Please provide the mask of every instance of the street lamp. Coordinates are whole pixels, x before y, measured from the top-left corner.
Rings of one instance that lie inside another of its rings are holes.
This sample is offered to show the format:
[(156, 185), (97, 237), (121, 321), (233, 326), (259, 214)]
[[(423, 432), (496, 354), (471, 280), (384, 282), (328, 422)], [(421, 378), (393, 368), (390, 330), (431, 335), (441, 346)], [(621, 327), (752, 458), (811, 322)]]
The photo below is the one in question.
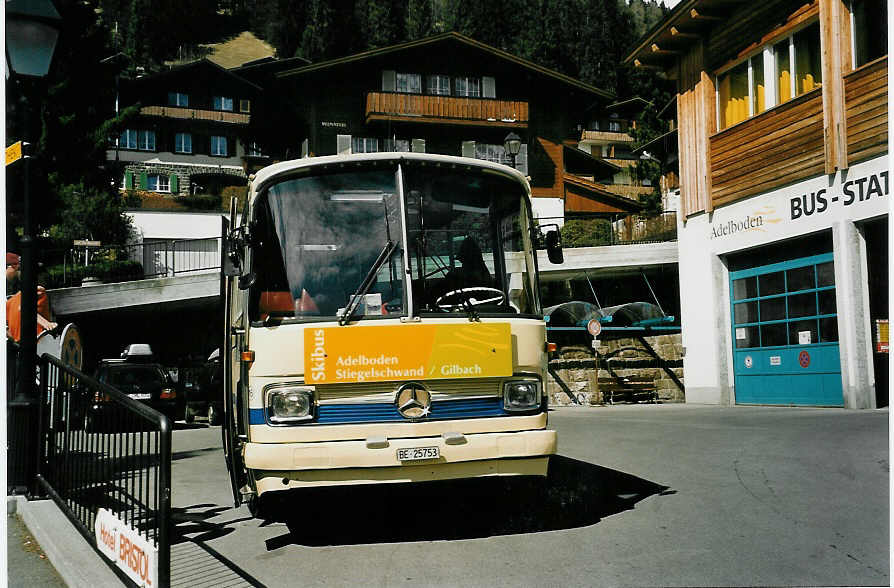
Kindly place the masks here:
[[(37, 288), (35, 268), (33, 215), (30, 191), (30, 157), (22, 162), (23, 184), (22, 197), (24, 210), (23, 231), (20, 242), (22, 275), (21, 309), (21, 334), (16, 395), (8, 405), (9, 465), (8, 487), (16, 488), (27, 487), (34, 482), (36, 473), (37, 442), (35, 377), (36, 373)], [(38, 81), (48, 73), (59, 34), (61, 18), (50, 0), (6, 0), (5, 5), (6, 27), (6, 63), (8, 72), (15, 74), (21, 92), (20, 103), (23, 113), (22, 139), (28, 141), (30, 132), (29, 107), (39, 103), (41, 96), (36, 89)]]
[(513, 132), (510, 132), (504, 140), (504, 148), (506, 153), (510, 156), (512, 167), (516, 169), (516, 158), (520, 151), (522, 143), (521, 138)]

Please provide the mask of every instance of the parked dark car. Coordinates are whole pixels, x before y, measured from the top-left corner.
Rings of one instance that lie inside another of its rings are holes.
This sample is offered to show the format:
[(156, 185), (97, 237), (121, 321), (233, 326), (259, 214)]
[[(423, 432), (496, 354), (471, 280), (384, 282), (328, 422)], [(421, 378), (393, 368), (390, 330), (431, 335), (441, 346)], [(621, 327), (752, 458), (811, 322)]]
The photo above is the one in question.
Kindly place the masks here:
[[(137, 346), (131, 345), (122, 355), (122, 359), (102, 359), (95, 374), (97, 380), (113, 387), (133, 399), (141, 402), (167, 416), (172, 422), (183, 418), (184, 403), (168, 373), (162, 365), (154, 361), (150, 350), (147, 354), (148, 346)], [(84, 427), (89, 429), (102, 418), (100, 414), (111, 410), (110, 403), (101, 400), (93, 403), (85, 416)]]
[(209, 425), (220, 425), (222, 418), (223, 400), (222, 365), (220, 361), (219, 350), (214, 350), (204, 365), (196, 386), (192, 387), (188, 392), (185, 415), (185, 420), (192, 423), (196, 417), (203, 417), (207, 418)]

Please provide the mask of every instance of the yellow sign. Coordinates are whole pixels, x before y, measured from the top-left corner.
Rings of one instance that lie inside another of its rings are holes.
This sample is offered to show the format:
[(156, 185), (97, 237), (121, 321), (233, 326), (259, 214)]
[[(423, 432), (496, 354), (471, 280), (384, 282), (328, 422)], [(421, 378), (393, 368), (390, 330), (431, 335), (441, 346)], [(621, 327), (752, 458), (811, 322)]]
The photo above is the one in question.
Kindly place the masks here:
[(22, 158), (23, 156), (22, 142), (19, 141), (11, 145), (6, 148), (6, 165), (9, 165), (14, 162)]
[(322, 384), (429, 379), (501, 377), (512, 375), (512, 358), (510, 325), (503, 323), (469, 323), (458, 324), (399, 325), (309, 328), (305, 330), (305, 381), (309, 384)]

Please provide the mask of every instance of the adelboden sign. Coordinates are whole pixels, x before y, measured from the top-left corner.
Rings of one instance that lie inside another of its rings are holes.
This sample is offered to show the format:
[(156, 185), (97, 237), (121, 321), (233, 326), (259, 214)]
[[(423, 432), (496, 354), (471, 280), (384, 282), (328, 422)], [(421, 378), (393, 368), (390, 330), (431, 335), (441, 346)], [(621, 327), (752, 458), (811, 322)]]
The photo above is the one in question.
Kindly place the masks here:
[(358, 327), (354, 328), (332, 327), (310, 328), (305, 330), (305, 381), (309, 384), (323, 384), (424, 379), (503, 377), (512, 375), (512, 359), (510, 325), (503, 323), (470, 323), (466, 324), (394, 325)]
[(857, 164), (848, 169), (829, 176), (824, 176), (801, 182), (717, 209), (709, 224), (710, 238), (722, 250), (726, 241), (766, 242), (792, 235), (801, 234), (829, 227), (836, 219), (860, 220), (887, 213), (890, 178), (887, 166), (887, 155)]

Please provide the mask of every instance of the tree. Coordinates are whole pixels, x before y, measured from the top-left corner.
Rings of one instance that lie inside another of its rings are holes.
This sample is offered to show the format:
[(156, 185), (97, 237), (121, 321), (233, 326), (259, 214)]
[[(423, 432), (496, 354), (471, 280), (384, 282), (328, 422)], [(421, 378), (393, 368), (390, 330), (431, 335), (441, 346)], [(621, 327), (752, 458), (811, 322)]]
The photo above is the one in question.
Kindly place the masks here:
[(406, 25), (405, 27), (407, 40), (415, 40), (429, 36), (434, 33), (434, 17), (432, 0), (408, 0), (407, 7)]

